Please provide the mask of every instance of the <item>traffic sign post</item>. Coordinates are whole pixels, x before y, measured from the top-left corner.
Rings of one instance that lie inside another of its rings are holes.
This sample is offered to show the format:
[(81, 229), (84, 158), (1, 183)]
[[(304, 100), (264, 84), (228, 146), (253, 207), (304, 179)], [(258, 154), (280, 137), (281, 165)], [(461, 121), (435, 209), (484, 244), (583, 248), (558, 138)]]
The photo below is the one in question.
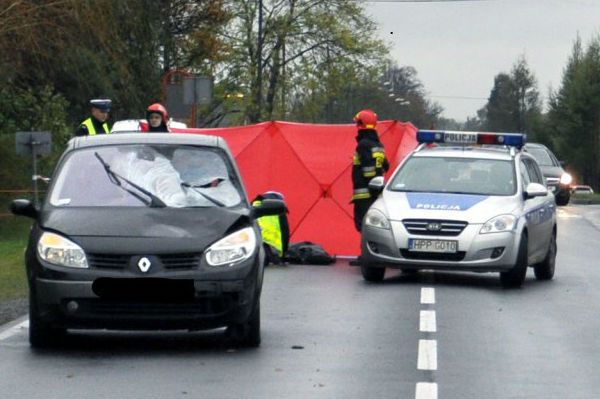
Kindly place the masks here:
[(37, 208), (39, 204), (39, 198), (37, 181), (44, 178), (38, 175), (37, 170), (37, 160), (38, 156), (47, 155), (51, 153), (52, 141), (51, 133), (47, 131), (33, 131), (29, 132), (17, 132), (15, 141), (16, 145), (16, 152), (18, 155), (31, 156), (33, 165), (33, 173), (32, 178), (34, 194), (34, 204)]

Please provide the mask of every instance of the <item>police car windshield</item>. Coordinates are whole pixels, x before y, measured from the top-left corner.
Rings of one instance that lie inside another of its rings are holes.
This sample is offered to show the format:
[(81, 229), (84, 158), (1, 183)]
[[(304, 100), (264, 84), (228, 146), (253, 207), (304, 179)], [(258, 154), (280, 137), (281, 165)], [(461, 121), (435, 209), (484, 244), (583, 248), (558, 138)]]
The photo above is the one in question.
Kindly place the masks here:
[[(243, 197), (243, 192), (225, 154), (219, 149), (204, 147), (173, 145), (155, 145), (138, 144), (132, 145), (106, 146), (82, 149), (70, 154), (60, 169), (49, 197), (50, 204), (54, 206), (69, 207), (133, 207), (148, 206), (148, 202), (139, 200), (140, 195), (131, 195), (134, 190), (149, 193), (151, 197), (156, 197), (156, 202), (168, 207), (230, 207), (239, 205)], [(111, 176), (115, 174), (119, 175), (118, 180)], [(98, 156), (104, 161), (102, 165), (98, 160)], [(107, 166), (111, 173), (106, 172)]]
[(430, 192), (468, 194), (495, 195), (507, 196), (515, 194), (516, 190), (514, 166), (511, 161), (488, 159), (431, 157), (412, 157), (406, 161), (400, 170), (394, 176), (388, 187), (392, 191)]

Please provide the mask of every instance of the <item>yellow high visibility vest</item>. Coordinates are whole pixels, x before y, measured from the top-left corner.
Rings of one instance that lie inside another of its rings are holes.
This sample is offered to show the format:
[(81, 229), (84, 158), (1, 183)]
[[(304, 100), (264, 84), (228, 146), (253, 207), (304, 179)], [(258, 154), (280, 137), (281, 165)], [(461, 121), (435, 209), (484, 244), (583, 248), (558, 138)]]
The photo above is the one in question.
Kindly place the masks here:
[[(96, 135), (96, 130), (92, 121), (91, 117), (82, 122), (82, 125), (84, 125), (87, 127), (88, 135)], [(102, 126), (105, 133), (108, 134), (110, 133), (108, 126), (108, 125), (105, 121)]]
[[(283, 256), (283, 249), (282, 234), (279, 217), (278, 215), (270, 215), (258, 218), (257, 221), (261, 230), (261, 234), (263, 241), (271, 246), (277, 250), (279, 256)], [(252, 206), (259, 206), (263, 201), (257, 200), (252, 203)]]

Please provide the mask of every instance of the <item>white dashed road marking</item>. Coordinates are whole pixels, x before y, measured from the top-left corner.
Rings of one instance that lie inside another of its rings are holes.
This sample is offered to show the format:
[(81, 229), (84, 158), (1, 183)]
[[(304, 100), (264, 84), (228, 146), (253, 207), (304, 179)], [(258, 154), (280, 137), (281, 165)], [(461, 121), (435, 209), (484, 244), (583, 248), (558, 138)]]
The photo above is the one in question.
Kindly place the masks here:
[(431, 310), (422, 310), (420, 313), (420, 332), (436, 332), (437, 328), (436, 327), (436, 315), (435, 311)]
[(427, 287), (423, 287), (422, 289), (421, 287), (421, 303), (424, 304), (435, 304), (435, 292), (434, 288)]
[(418, 357), (418, 361), (417, 368), (420, 370), (437, 370), (437, 340), (426, 340), (422, 339), (424, 340), (419, 340)]
[(415, 399), (437, 399), (437, 383), (427, 383), (421, 382), (416, 384), (416, 390)]

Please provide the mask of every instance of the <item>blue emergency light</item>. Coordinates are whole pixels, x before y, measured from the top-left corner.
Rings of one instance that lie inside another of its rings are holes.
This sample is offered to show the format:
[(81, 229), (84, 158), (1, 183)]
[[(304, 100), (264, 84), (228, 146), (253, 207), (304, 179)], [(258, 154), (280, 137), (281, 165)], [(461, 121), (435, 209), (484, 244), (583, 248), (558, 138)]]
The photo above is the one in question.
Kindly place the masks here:
[(429, 143), (467, 145), (483, 144), (490, 145), (501, 145), (512, 146), (520, 148), (526, 143), (526, 135), (519, 133), (499, 133), (481, 132), (457, 131), (419, 130), (417, 133), (417, 141), (420, 143)]

